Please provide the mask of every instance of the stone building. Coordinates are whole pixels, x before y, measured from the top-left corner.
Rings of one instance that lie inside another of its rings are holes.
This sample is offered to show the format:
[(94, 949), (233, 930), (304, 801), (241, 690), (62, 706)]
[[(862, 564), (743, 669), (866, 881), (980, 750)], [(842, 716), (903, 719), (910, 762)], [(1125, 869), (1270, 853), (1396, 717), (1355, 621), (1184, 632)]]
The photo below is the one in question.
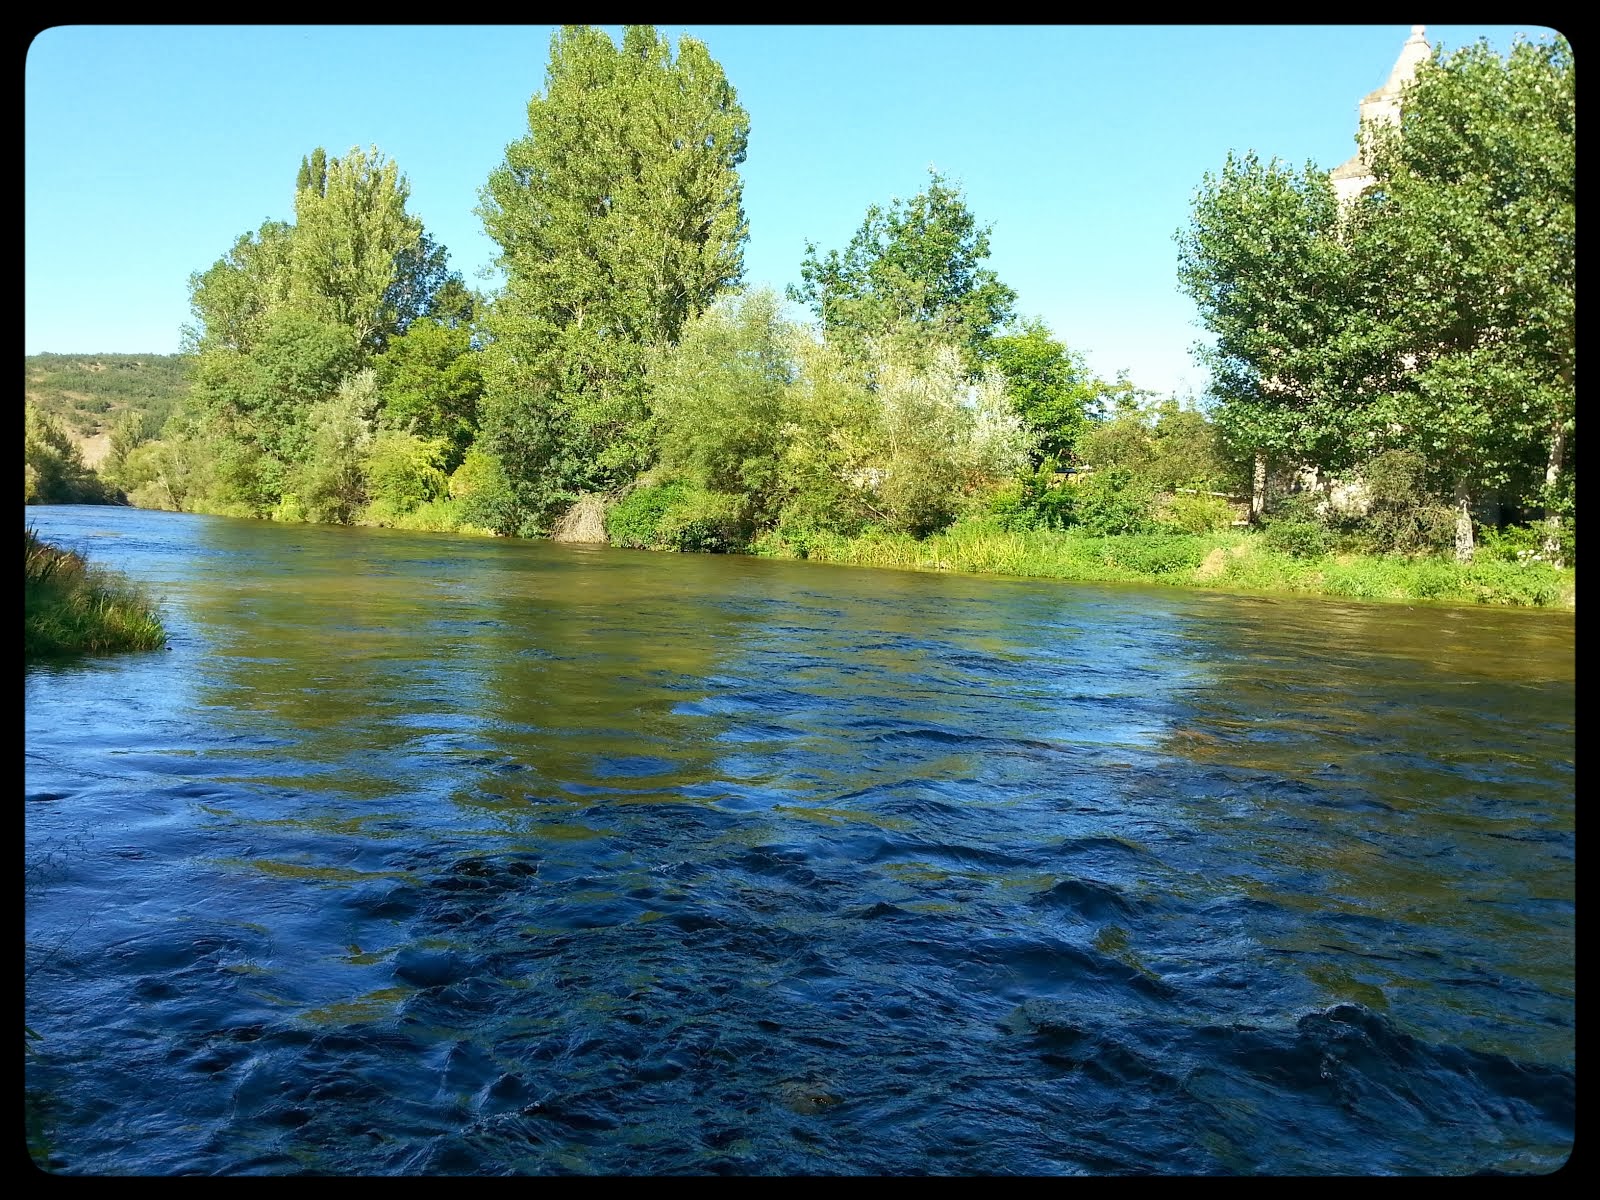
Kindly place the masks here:
[[(1403, 89), (1415, 76), (1418, 66), (1429, 58), (1432, 50), (1424, 36), (1424, 25), (1414, 25), (1385, 83), (1362, 99), (1358, 107), (1360, 129), (1379, 124), (1398, 125), (1400, 121), (1400, 100)], [(1375, 181), (1363, 151), (1358, 152), (1330, 173), (1330, 179), (1341, 203), (1348, 203)]]
[[(1325, 495), (1323, 505), (1346, 511), (1363, 511), (1369, 499), (1364, 485), (1359, 479), (1344, 481), (1324, 480), (1314, 468), (1285, 466), (1269, 481), (1266, 455), (1257, 454), (1250, 507), (1250, 521), (1260, 521), (1269, 489), (1277, 493), (1320, 490)], [(1399, 125), (1401, 117), (1402, 90), (1414, 79), (1418, 68), (1432, 54), (1423, 26), (1415, 24), (1385, 82), (1358, 102), (1358, 128), (1365, 130), (1375, 125)], [(1350, 203), (1376, 181), (1362, 147), (1353, 156), (1330, 172), (1329, 178), (1341, 206)], [(1265, 381), (1266, 390), (1273, 390), (1278, 384), (1276, 379)], [(1408, 369), (1415, 365), (1415, 357), (1407, 354), (1405, 364)]]

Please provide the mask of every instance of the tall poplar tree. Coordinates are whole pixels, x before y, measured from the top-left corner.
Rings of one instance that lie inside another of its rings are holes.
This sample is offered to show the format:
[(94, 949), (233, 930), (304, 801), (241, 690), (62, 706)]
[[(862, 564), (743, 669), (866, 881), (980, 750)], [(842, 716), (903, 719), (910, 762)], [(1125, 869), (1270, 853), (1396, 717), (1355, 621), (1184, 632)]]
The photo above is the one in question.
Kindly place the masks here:
[(296, 221), (291, 246), (290, 303), (299, 311), (350, 330), (357, 346), (366, 353), (378, 349), (397, 323), (391, 297), (400, 257), (415, 255), (422, 237), (421, 223), (405, 211), (410, 186), (395, 164), (374, 147), (367, 151), (355, 146), (343, 157), (328, 159), (321, 180), (310, 163), (305, 187), (297, 189), (295, 200)]
[(1562, 515), (1572, 510), (1575, 419), (1575, 71), (1570, 44), (1558, 37), (1544, 43), (1517, 42), (1504, 59), (1484, 41), (1422, 66), (1405, 95), (1401, 127), (1378, 130), (1371, 147), (1376, 183), (1364, 200), (1374, 274), (1386, 280), (1375, 299), (1415, 368), (1387, 398), (1385, 419), (1427, 458), (1458, 506), (1461, 551), (1471, 553), (1467, 503), (1485, 488), (1546, 512), (1546, 556), (1559, 560)]
[(507, 284), (487, 320), (485, 438), (512, 487), (519, 528), (536, 529), (572, 494), (628, 481), (649, 463), (645, 371), (652, 349), (675, 342), (682, 328), (742, 275), (746, 228), (738, 166), (745, 158), (749, 121), (722, 69), (699, 41), (681, 37), (676, 50), (650, 26), (628, 26), (620, 48), (604, 32), (588, 27), (565, 27), (553, 37), (544, 90), (528, 102), (528, 135), (512, 143), (482, 192), (479, 213), (499, 249)]

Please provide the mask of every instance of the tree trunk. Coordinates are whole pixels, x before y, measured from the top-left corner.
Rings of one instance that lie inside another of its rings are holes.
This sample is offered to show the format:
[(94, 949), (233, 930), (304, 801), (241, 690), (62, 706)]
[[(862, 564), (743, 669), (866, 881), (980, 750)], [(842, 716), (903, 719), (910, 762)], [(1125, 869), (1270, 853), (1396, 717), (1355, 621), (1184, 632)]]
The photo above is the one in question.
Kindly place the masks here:
[(1551, 507), (1564, 465), (1565, 432), (1563, 423), (1558, 422), (1552, 432), (1552, 438), (1548, 456), (1545, 486), (1546, 511), (1544, 540), (1542, 554), (1547, 561), (1559, 568), (1565, 566), (1560, 546), (1561, 519), (1559, 513)]
[(1470, 502), (1466, 475), (1460, 475), (1456, 481), (1454, 498), (1456, 511), (1455, 530), (1455, 552), (1456, 560), (1461, 563), (1470, 563), (1474, 553), (1474, 544)]
[(1267, 461), (1264, 452), (1257, 452), (1255, 457), (1252, 495), (1250, 509), (1250, 520), (1252, 524), (1260, 525), (1266, 500), (1267, 472)]

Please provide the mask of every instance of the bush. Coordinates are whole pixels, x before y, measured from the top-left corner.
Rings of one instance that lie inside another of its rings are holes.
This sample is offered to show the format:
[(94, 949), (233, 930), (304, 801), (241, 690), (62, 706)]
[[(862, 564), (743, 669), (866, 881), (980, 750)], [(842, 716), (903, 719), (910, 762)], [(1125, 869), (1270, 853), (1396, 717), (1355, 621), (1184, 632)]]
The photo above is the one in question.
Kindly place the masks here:
[(498, 460), (478, 445), (474, 445), (467, 452), (460, 466), (450, 475), (447, 490), (451, 499), (459, 502), (459, 515), (464, 524), (503, 535), (518, 533), (521, 519), (515, 497)]
[(1372, 498), (1367, 515), (1353, 525), (1364, 536), (1370, 549), (1376, 552), (1410, 554), (1448, 551), (1453, 548), (1456, 515), (1452, 508), (1438, 503), (1428, 489), (1425, 475), (1427, 462), (1417, 452), (1397, 450), (1377, 455), (1361, 471)]
[(1265, 533), (1266, 544), (1271, 549), (1296, 558), (1313, 558), (1327, 553), (1329, 546), (1329, 536), (1327, 531), (1320, 523), (1296, 520), (1277, 520), (1268, 526)]
[(1152, 518), (1155, 502), (1154, 487), (1125, 468), (1112, 468), (1094, 473), (1075, 485), (1072, 505), (1078, 527), (1093, 536), (1153, 533), (1155, 524)]
[(996, 526), (1003, 530), (1021, 532), (1039, 529), (1064, 529), (1073, 523), (1075, 513), (1074, 492), (1070, 486), (1058, 484), (1055, 480), (1055, 462), (1048, 460), (1035, 471), (1025, 472), (992, 493), (985, 510)]
[(686, 489), (679, 483), (636, 487), (608, 510), (605, 517), (606, 531), (612, 545), (624, 548), (649, 549), (659, 545), (658, 531), (667, 512), (682, 496)]
[[(1502, 531), (1487, 529), (1481, 532), (1476, 551), (1477, 558), (1490, 561), (1528, 564), (1548, 562), (1545, 553), (1545, 528), (1541, 525), (1511, 526)], [(1575, 552), (1574, 523), (1570, 516), (1563, 520), (1559, 541), (1565, 566), (1573, 565)]]
[(686, 487), (660, 517), (656, 529), (657, 544), (664, 548), (686, 552), (720, 553), (742, 549), (752, 533), (746, 518), (744, 497)]
[(444, 438), (424, 439), (408, 432), (386, 429), (378, 432), (369, 448), (365, 465), (368, 493), (374, 504), (395, 515), (403, 515), (448, 493), (449, 481), (441, 467), (452, 450)]
[(1166, 504), (1161, 516), (1162, 523), (1185, 533), (1199, 535), (1223, 530), (1230, 527), (1234, 518), (1234, 506), (1224, 498), (1200, 494), (1175, 494)]

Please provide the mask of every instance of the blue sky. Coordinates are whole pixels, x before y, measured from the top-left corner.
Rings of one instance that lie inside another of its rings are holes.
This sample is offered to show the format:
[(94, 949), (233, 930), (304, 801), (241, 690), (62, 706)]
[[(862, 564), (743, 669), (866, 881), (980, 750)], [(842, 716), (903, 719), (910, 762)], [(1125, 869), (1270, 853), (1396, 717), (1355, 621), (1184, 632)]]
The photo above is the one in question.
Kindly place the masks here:
[[(993, 226), (991, 267), (1019, 293), (1019, 312), (1040, 316), (1105, 377), (1126, 368), (1136, 384), (1162, 392), (1202, 391), (1206, 380), (1189, 350), (1202, 333), (1176, 285), (1174, 232), (1186, 222), (1193, 191), (1233, 148), (1331, 168), (1353, 153), (1357, 101), (1384, 81), (1411, 27), (1407, 26), (660, 26), (669, 37), (697, 36), (723, 66), (752, 120), (745, 182), (747, 283), (781, 287), (796, 280), (806, 240), (842, 248), (872, 203), (916, 194), (932, 165), (961, 184), (974, 213)], [(373, 142), (398, 162), (412, 183), (411, 209), (450, 250), (452, 265), (478, 286), (496, 250), (473, 213), (480, 187), (510, 141), (526, 133), (526, 101), (543, 86), (550, 26), (62, 26), (42, 32), (28, 51), (25, 88), (26, 352), (174, 352), (188, 314), (186, 280), (266, 218), (292, 219), (293, 179), (301, 157), (319, 144), (333, 153)], [(1549, 37), (1542, 26), (1428, 26), (1428, 40), (1452, 50), (1484, 37), (1503, 54), (1516, 36)]]

